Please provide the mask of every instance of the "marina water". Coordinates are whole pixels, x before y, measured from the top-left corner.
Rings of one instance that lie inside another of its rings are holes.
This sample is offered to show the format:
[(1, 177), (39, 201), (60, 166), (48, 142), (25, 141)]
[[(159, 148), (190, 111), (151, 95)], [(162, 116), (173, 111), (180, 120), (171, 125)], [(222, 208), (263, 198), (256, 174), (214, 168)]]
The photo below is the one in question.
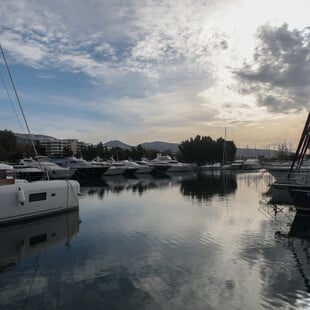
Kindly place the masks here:
[[(179, 174), (156, 178), (148, 176), (128, 179), (116, 177), (105, 178), (98, 182), (81, 184), (80, 211), (13, 227), (5, 227), (0, 230), (1, 249), (0, 260), (0, 309), (201, 309), (305, 309), (310, 303), (310, 261), (309, 240), (291, 233), (295, 218), (295, 212), (290, 203), (285, 201), (277, 202), (277, 208), (268, 202), (281, 197), (279, 193), (274, 194), (270, 189), (271, 178), (266, 172), (237, 173), (190, 174)], [(307, 221), (303, 221), (304, 225), (295, 225), (304, 237), (309, 231)]]

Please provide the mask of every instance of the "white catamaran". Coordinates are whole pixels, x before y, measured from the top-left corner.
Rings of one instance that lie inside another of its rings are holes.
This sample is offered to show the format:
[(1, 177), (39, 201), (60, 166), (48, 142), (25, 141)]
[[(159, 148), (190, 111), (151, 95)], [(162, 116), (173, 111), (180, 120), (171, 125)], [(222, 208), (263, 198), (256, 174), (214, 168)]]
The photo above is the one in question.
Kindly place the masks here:
[[(8, 167), (2, 165), (3, 169), (0, 168), (0, 225), (14, 222), (23, 221), (53, 214), (66, 212), (77, 209), (79, 205), (78, 196), (80, 190), (80, 186), (78, 182), (73, 180), (47, 180), (31, 182), (24, 180), (18, 180), (11, 176), (8, 176)], [(24, 114), (23, 109), (16, 90), (15, 85), (6, 60), (1, 44), (0, 45), (0, 49), (3, 57), (4, 63), (10, 78), (11, 82), (17, 101), (25, 122), (30, 138), (32, 137)], [(37, 158), (38, 155), (32, 139), (31, 140)]]

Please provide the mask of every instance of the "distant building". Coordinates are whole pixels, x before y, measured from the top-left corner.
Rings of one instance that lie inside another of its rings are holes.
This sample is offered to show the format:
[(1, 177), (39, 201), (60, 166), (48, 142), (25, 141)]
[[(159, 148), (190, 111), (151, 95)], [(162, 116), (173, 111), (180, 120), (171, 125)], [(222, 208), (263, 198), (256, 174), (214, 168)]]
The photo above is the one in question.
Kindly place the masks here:
[(86, 144), (77, 140), (79, 139), (72, 139), (52, 140), (45, 140), (45, 139), (40, 141), (40, 144), (45, 148), (46, 154), (47, 156), (58, 155), (64, 155), (69, 152), (70, 152), (75, 156), (79, 156), (81, 153), (82, 147)]
[[(72, 155), (77, 156), (81, 155), (81, 150), (86, 144), (83, 142), (77, 140), (79, 139), (57, 139), (53, 137), (42, 135), (32, 135), (35, 145), (38, 141), (45, 149), (47, 156), (58, 155), (65, 155), (66, 152), (72, 152)], [(16, 139), (18, 143), (30, 144), (31, 140), (27, 134), (23, 134), (15, 133)]]
[(63, 155), (64, 144), (63, 144), (61, 140), (48, 140), (44, 139), (38, 142), (45, 148), (46, 154), (47, 155), (49, 156), (54, 155)]

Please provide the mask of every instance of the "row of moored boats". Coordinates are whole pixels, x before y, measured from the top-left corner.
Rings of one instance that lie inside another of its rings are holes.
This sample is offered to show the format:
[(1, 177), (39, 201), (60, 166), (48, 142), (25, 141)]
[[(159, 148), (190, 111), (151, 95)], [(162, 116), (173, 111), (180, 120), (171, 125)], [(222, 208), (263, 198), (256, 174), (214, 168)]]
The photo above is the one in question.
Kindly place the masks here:
[(170, 156), (164, 155), (159, 155), (153, 160), (130, 161), (128, 160), (116, 161), (112, 159), (108, 161), (97, 158), (89, 162), (83, 159), (74, 157), (51, 158), (44, 156), (39, 156), (38, 160), (34, 160), (33, 158), (26, 158), (15, 164), (10, 164), (0, 163), (0, 169), (6, 170), (8, 175), (13, 175), (18, 178), (31, 180), (32, 181), (44, 178), (51, 179), (79, 179), (77, 180), (105, 176), (114, 176), (118, 175), (131, 176), (137, 174), (155, 174), (194, 171), (196, 166), (192, 164), (182, 163), (172, 159)]
[(220, 163), (208, 165), (203, 165), (198, 167), (195, 164), (183, 163), (173, 159), (170, 156), (158, 154), (156, 158), (152, 160), (143, 159), (139, 161), (130, 161), (128, 160), (116, 161), (112, 158), (111, 160), (104, 160), (97, 158), (89, 162), (81, 158), (71, 157), (52, 158), (40, 155), (37, 161), (32, 158), (26, 158), (15, 164), (8, 164), (0, 163), (0, 168), (7, 170), (7, 173), (21, 179), (33, 180), (41, 180), (42, 178), (53, 179), (74, 179), (81, 180), (91, 178), (95, 178), (103, 176), (114, 176), (118, 175), (131, 176), (138, 174), (151, 174), (159, 175), (165, 173), (172, 173), (196, 171), (205, 172), (203, 171), (226, 170), (257, 170), (261, 168), (259, 161), (257, 159), (237, 160), (230, 164), (221, 165)]

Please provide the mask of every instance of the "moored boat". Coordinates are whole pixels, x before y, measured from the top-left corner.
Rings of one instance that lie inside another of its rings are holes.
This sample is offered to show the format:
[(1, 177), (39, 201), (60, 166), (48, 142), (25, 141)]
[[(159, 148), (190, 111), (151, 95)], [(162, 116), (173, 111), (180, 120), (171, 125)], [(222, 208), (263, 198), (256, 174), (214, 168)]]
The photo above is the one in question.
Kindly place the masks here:
[[(19, 180), (11, 177), (7, 177), (7, 169), (1, 169), (0, 174), (0, 224), (5, 224), (22, 221), (31, 220), (35, 218), (42, 217), (53, 214), (66, 212), (78, 209), (79, 205), (78, 195), (81, 187), (77, 181), (61, 180), (28, 182), (27, 180)], [(20, 109), (25, 121), (29, 137), (32, 143), (35, 154), (38, 156), (29, 127), (26, 121), (25, 115), (15, 87), (14, 82), (7, 63), (1, 44), (0, 45), (0, 49), (17, 99)]]
[(82, 159), (71, 156), (72, 157), (64, 158), (52, 158), (51, 160), (55, 163), (63, 167), (67, 167), (75, 171), (75, 172), (72, 177), (72, 178), (80, 180), (83, 179), (88, 179), (96, 177), (96, 178), (100, 177), (104, 174), (103, 173), (107, 171), (109, 167), (107, 166), (100, 166), (88, 163), (88, 162)]
[(255, 158), (249, 158), (244, 161), (242, 166), (242, 170), (257, 170), (261, 169), (261, 166), (259, 160)]
[(17, 222), (44, 216), (53, 214), (66, 212), (78, 209), (79, 205), (78, 196), (80, 189), (79, 182), (72, 180), (60, 180), (42, 181), (28, 182), (27, 180), (11, 179), (6, 178), (4, 172), (1, 173), (2, 179), (0, 183), (0, 196), (1, 200), (0, 209), (0, 224), (4, 224), (13, 222)]
[(184, 172), (193, 171), (195, 167), (195, 165), (191, 164), (183, 163), (176, 160), (173, 160), (169, 155), (165, 155), (157, 154), (157, 156), (155, 159), (151, 160), (148, 161), (147, 164), (152, 167), (159, 172), (167, 172), (171, 173), (180, 172)]
[(21, 166), (19, 167), (26, 168), (36, 168), (42, 171), (47, 175), (49, 179), (70, 179), (76, 171), (67, 167), (62, 167), (59, 165), (55, 163), (45, 160), (36, 161), (31, 158), (27, 158), (29, 159), (24, 159), (20, 161)]
[(278, 187), (286, 188), (290, 194), (294, 204), (297, 212), (310, 212), (310, 171), (306, 171), (302, 169), (304, 159), (310, 145), (310, 112), (309, 112), (301, 137), (290, 168), (289, 172), (288, 177), (285, 183), (276, 182), (274, 185)]
[(243, 160), (238, 159), (234, 161), (231, 165), (231, 169), (234, 170), (242, 170), (243, 164), (244, 164), (244, 160)]

